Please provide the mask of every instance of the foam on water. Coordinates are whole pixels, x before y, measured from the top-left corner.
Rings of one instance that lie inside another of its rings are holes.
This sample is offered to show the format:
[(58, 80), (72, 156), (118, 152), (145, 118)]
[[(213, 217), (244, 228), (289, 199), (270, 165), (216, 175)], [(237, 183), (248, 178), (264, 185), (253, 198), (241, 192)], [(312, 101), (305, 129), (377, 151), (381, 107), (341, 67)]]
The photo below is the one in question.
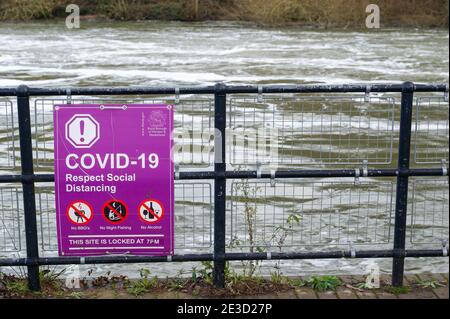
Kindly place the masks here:
[[(408, 30), (386, 29), (371, 31), (312, 30), (297, 28), (258, 28), (253, 25), (224, 22), (193, 23), (169, 22), (136, 22), (94, 23), (82, 21), (82, 28), (78, 30), (65, 29), (64, 20), (50, 23), (0, 24), (0, 87), (23, 85), (48, 87), (71, 86), (140, 86), (209, 85), (221, 81), (231, 84), (251, 84), (264, 83), (281, 84), (304, 83), (328, 83), (333, 84), (373, 82), (449, 82), (449, 30)], [(333, 273), (363, 273), (370, 260), (343, 260), (335, 261), (313, 260), (309, 261), (284, 261), (282, 269), (285, 274), (312, 273), (322, 272)], [(448, 260), (437, 259), (407, 260), (407, 271), (421, 271), (448, 272)], [(126, 270), (120, 266), (100, 266), (96, 272), (107, 271), (136, 275), (139, 268), (147, 265), (127, 265)], [(179, 266), (166, 264), (153, 273), (160, 275), (176, 275)], [(379, 260), (382, 271), (390, 271), (391, 259)], [(431, 120), (424, 129), (442, 129), (442, 123)], [(363, 126), (379, 130), (381, 124), (367, 123)], [(194, 264), (188, 263), (180, 267), (189, 270)], [(48, 135), (51, 140), (51, 128), (47, 122)], [(8, 146), (0, 141), (0, 151)], [(398, 123), (394, 123), (394, 129), (398, 131)], [(268, 267), (266, 273), (274, 269)]]

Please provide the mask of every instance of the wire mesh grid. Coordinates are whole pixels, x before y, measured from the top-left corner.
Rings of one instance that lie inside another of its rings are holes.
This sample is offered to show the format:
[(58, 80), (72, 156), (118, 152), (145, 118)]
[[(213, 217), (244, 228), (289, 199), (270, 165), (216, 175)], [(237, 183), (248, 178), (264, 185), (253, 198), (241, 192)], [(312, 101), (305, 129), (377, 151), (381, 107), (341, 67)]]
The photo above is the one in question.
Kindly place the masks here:
[[(211, 184), (207, 183), (197, 183), (175, 182), (175, 249), (205, 248), (211, 247), (212, 241), (212, 201)], [(53, 251), (57, 250), (56, 224), (56, 216), (54, 188), (51, 184), (47, 186), (40, 186), (36, 188), (37, 221), (38, 225), (40, 246), (43, 251)]]
[(36, 192), (36, 203), (37, 225), (39, 233), (39, 242), (40, 246), (43, 251), (56, 251), (58, 247), (57, 247), (56, 224), (56, 215), (55, 200), (54, 185), (43, 185), (35, 188)]
[(390, 242), (390, 236), (393, 190), (392, 182), (363, 181), (355, 182), (294, 181), (278, 182), (274, 185), (269, 182), (233, 182), (231, 189), (231, 204), (230, 247), (287, 247), (328, 244), (332, 245), (365, 244), (384, 244)]
[(429, 164), (440, 163), (445, 159), (448, 163), (449, 157), (449, 102), (445, 101), (444, 97), (419, 97), (416, 101), (415, 124), (413, 136), (414, 154), (415, 163)]
[(15, 149), (19, 144), (17, 139), (18, 137), (17, 120), (14, 118), (17, 116), (13, 109), (13, 105), (12, 101), (5, 99), (0, 99), (0, 169), (10, 170), (16, 168), (16, 153), (19, 151)]
[[(230, 162), (234, 165), (253, 165), (257, 163), (265, 164), (274, 163), (290, 165), (312, 165), (331, 164), (340, 165), (360, 163), (366, 161), (370, 164), (389, 164), (392, 160), (392, 150), (394, 130), (394, 110), (395, 102), (392, 97), (372, 97), (367, 100), (364, 96), (298, 96), (284, 97), (264, 96), (264, 98), (244, 97), (234, 97), (230, 99), (229, 108), (229, 146)], [(267, 138), (272, 139), (271, 143), (275, 143), (278, 155), (275, 159), (273, 153), (268, 152)]]
[(21, 193), (21, 189), (19, 187), (9, 186), (1, 186), (0, 189), (0, 252), (18, 252), (22, 250), (21, 239), (22, 236), (21, 231), (21, 227), (22, 223), (20, 219), (21, 217), (21, 211), (19, 197)]
[(209, 248), (212, 244), (212, 209), (213, 205), (212, 201), (211, 184), (207, 183), (183, 183), (175, 183), (175, 247), (180, 249), (189, 248)]
[[(174, 105), (174, 140), (175, 144), (174, 153), (174, 158), (175, 164), (184, 167), (209, 167), (213, 161), (213, 149), (214, 143), (213, 134), (214, 130), (212, 126), (213, 120), (212, 100), (208, 98), (180, 99), (179, 102), (169, 98), (147, 99), (104, 99), (92, 98), (74, 99), (70, 101), (73, 104), (156, 104), (166, 103)], [(34, 137), (35, 164), (37, 168), (46, 168), (53, 167), (54, 158), (53, 150), (54, 146), (53, 137), (53, 105), (60, 104), (68, 104), (68, 99), (36, 99), (34, 102), (34, 108), (32, 111), (32, 122)]]
[(449, 238), (449, 187), (448, 178), (444, 179), (434, 180), (428, 179), (415, 180), (412, 184), (411, 227), (411, 231), (410, 238), (412, 243), (425, 243), (448, 242)]

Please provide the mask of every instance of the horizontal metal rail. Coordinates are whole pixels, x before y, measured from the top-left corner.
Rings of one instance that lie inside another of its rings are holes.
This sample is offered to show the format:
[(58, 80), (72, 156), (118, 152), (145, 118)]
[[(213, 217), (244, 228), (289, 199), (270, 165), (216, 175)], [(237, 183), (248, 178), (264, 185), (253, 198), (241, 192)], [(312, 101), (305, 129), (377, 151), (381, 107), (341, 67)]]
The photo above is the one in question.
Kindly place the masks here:
[[(364, 175), (363, 169), (323, 170), (293, 170), (285, 171), (281, 170), (273, 173), (267, 173), (263, 172), (258, 176), (258, 171), (228, 171), (223, 174), (212, 171), (206, 171), (180, 172), (178, 180), (206, 180), (213, 179), (217, 176), (221, 176), (227, 179), (267, 179), (276, 178), (280, 179), (295, 178), (328, 178), (351, 177), (385, 177), (408, 176), (448, 176), (449, 169), (441, 168), (432, 168), (422, 169), (408, 169), (404, 170), (394, 169), (368, 169), (366, 174)], [(39, 183), (46, 182), (53, 182), (55, 179), (53, 174), (37, 174), (33, 175), (0, 175), (0, 183), (30, 182), (31, 181)]]
[[(272, 93), (276, 94), (285, 93), (363, 93), (369, 92), (382, 93), (397, 93), (402, 92), (403, 84), (345, 84), (341, 85), (278, 85), (256, 86), (227, 86), (223, 89), (225, 94), (245, 94)], [(206, 86), (204, 87), (182, 87), (178, 88), (172, 87), (168, 88), (140, 87), (117, 87), (119, 88), (95, 87), (41, 88), (28, 87), (29, 96), (51, 96), (74, 95), (138, 95), (169, 94), (214, 94), (216, 90), (215, 86)], [(414, 84), (413, 92), (445, 92), (449, 88), (444, 84)], [(15, 96), (20, 90), (20, 88), (0, 88), (0, 96)]]
[[(287, 252), (283, 253), (279, 252), (259, 253), (226, 253), (223, 258), (228, 261), (251, 260), (290, 260), (313, 259), (332, 259), (355, 258), (359, 259), (364, 258), (390, 258), (398, 256), (409, 258), (432, 257), (447, 257), (447, 253), (442, 250), (407, 250), (403, 251), (387, 250), (369, 250), (359, 251), (339, 250), (341, 251), (317, 252)], [(0, 259), (0, 266), (22, 266), (45, 265), (93, 264), (133, 263), (175, 262), (187, 262), (214, 261), (214, 255), (209, 252), (204, 254), (190, 254), (167, 256), (123, 256), (89, 257), (64, 257), (32, 258), (18, 258)]]

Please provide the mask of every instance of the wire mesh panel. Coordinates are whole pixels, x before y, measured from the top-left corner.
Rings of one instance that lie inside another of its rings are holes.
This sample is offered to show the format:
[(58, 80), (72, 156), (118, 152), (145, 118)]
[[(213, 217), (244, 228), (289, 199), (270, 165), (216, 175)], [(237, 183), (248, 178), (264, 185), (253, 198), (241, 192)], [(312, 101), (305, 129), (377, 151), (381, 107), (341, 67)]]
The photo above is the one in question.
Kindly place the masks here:
[(232, 184), (230, 239), (230, 246), (279, 247), (331, 244), (335, 245), (389, 243), (390, 237), (393, 184), (389, 182), (361, 181), (356, 183), (352, 182), (316, 182), (312, 181), (296, 182), (278, 182), (274, 186), (267, 182), (236, 182)]
[(36, 187), (36, 206), (37, 222), (39, 233), (39, 240), (40, 246), (43, 251), (53, 251), (57, 250), (56, 221), (55, 194), (53, 185), (49, 186), (42, 186)]
[(174, 124), (174, 140), (175, 144), (174, 153), (174, 163), (184, 167), (208, 167), (212, 165), (214, 160), (214, 122), (213, 117), (214, 115), (212, 99), (206, 99), (204, 100), (181, 100), (179, 104), (175, 105)]
[(206, 248), (211, 247), (212, 241), (212, 201), (211, 184), (207, 183), (183, 183), (175, 183), (175, 247), (180, 249), (193, 248)]
[(4, 99), (0, 99), (0, 169), (5, 169), (7, 170), (16, 168), (16, 153), (19, 153), (18, 148), (19, 144), (17, 139), (18, 137), (17, 120), (15, 119), (16, 115), (13, 109), (13, 104), (11, 101)]
[(415, 129), (413, 134), (414, 142), (414, 157), (416, 163), (441, 163), (444, 158), (448, 163), (449, 157), (449, 103), (442, 97), (417, 97)]
[(19, 252), (21, 249), (21, 227), (22, 223), (20, 219), (20, 215), (21, 209), (20, 205), (21, 195), (21, 188), (10, 186), (1, 186), (0, 189), (0, 252)]
[(434, 180), (424, 179), (426, 180), (417, 180), (413, 181), (411, 223), (411, 243), (432, 243), (448, 241), (449, 237), (449, 188), (448, 179)]
[[(366, 101), (364, 97), (343, 96), (339, 97), (317, 97), (309, 96), (277, 97), (265, 96), (263, 100), (251, 97), (237, 97), (230, 100), (229, 138), (230, 152), (230, 162), (234, 165), (253, 165), (257, 163), (276, 163), (290, 165), (343, 164), (352, 164), (366, 162), (373, 164), (387, 164), (391, 162), (392, 158), (393, 130), (394, 126), (394, 99), (389, 97), (385, 98), (373, 97)], [(267, 139), (271, 139), (272, 143), (277, 142), (277, 158), (271, 153), (267, 153), (268, 146)]]
[[(138, 103), (147, 104), (157, 104), (166, 103), (175, 105), (174, 124), (174, 140), (175, 144), (174, 153), (174, 160), (176, 164), (185, 167), (209, 167), (213, 162), (213, 147), (214, 143), (213, 134), (213, 113), (211, 100), (202, 98), (194, 99), (182, 99), (177, 103), (173, 100), (163, 98), (159, 99), (111, 99), (85, 98), (70, 101), (74, 104), (100, 104), (104, 103), (115, 104), (134, 104)], [(44, 168), (53, 167), (53, 105), (58, 104), (65, 104), (69, 101), (66, 99), (35, 99), (34, 107), (32, 117), (32, 121), (34, 136), (35, 163), (37, 168)]]

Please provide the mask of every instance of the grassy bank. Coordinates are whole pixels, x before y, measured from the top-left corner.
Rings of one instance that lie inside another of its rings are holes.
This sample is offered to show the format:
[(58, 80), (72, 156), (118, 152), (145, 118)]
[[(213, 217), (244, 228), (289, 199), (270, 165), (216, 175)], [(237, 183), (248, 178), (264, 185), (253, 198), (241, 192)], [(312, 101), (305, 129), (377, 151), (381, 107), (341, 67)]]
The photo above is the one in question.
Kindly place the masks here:
[(325, 27), (364, 27), (366, 16), (365, 7), (371, 3), (376, 3), (380, 6), (382, 26), (425, 27), (448, 27), (448, 18), (449, 0), (324, 0), (320, 1), (309, 0), (192, 0), (44, 0), (0, 0), (0, 20), (14, 20), (27, 21), (39, 19), (49, 19), (67, 16), (64, 9), (68, 3), (75, 3), (79, 5), (82, 15), (118, 20), (140, 20), (153, 19), (191, 21), (214, 20), (225, 20), (250, 21), (266, 25), (283, 25), (291, 23)]
[(365, 299), (369, 297), (383, 299), (409, 298), (408, 299), (436, 298), (448, 299), (448, 274), (442, 275), (419, 275), (407, 276), (406, 286), (400, 287), (391, 287), (389, 276), (382, 276), (379, 288), (369, 288), (363, 276), (315, 276), (308, 278), (297, 277), (293, 278), (281, 276), (273, 277), (269, 279), (256, 276), (244, 276), (233, 273), (226, 274), (226, 283), (224, 289), (217, 289), (213, 287), (211, 273), (198, 273), (196, 277), (188, 278), (169, 278), (161, 279), (150, 274), (149, 270), (141, 269), (141, 279), (131, 280), (124, 276), (113, 276), (109, 274), (89, 279), (81, 278), (79, 282), (79, 288), (67, 288), (64, 280), (60, 278), (60, 273), (55, 273), (49, 270), (40, 272), (42, 292), (32, 292), (28, 290), (26, 278), (13, 276), (0, 273), (0, 299), (5, 298), (76, 298), (127, 299), (131, 298), (154, 299), (234, 298), (250, 297), (255, 298), (260, 297), (264, 298), (335, 299)]

